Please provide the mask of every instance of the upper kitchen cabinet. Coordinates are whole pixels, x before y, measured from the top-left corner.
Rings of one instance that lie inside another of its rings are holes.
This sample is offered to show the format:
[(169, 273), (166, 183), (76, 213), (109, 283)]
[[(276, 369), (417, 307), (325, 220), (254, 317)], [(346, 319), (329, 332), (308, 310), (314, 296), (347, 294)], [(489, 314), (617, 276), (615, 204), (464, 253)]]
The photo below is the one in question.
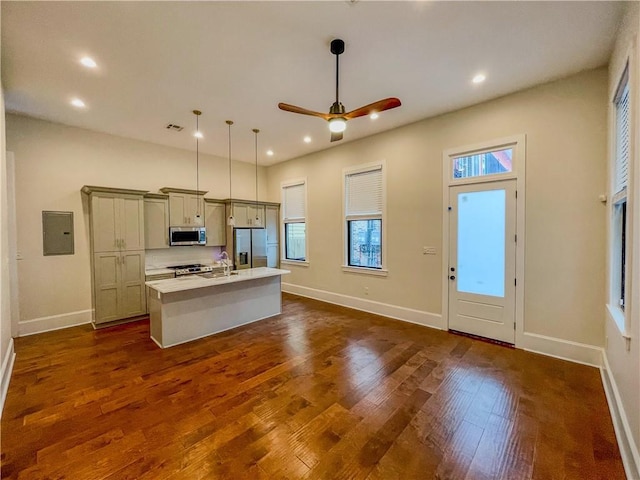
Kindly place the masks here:
[(153, 249), (169, 248), (169, 195), (148, 193), (144, 197), (145, 249)]
[(279, 205), (266, 205), (266, 227), (267, 249), (267, 267), (279, 268)]
[(91, 236), (92, 248), (94, 252), (106, 252), (124, 250), (141, 250), (145, 249), (144, 226), (144, 210), (143, 195), (146, 191), (89, 186), (85, 186), (81, 191), (89, 195), (91, 220)]
[(251, 203), (242, 203), (233, 201), (231, 204), (231, 212), (234, 218), (236, 228), (265, 228), (265, 206), (261, 204)]
[[(169, 195), (169, 225), (178, 227), (181, 226), (195, 226), (204, 224), (204, 205), (203, 196), (208, 192), (167, 187), (163, 187), (160, 191)], [(199, 215), (202, 221), (198, 222), (197, 215)]]
[(279, 214), (279, 207), (275, 205), (266, 205), (266, 226), (267, 244), (275, 244), (279, 243), (278, 238)]
[(226, 245), (226, 227), (225, 204), (221, 202), (207, 199), (205, 199), (204, 208), (204, 216), (205, 220), (204, 224), (206, 229), (207, 246), (222, 246)]

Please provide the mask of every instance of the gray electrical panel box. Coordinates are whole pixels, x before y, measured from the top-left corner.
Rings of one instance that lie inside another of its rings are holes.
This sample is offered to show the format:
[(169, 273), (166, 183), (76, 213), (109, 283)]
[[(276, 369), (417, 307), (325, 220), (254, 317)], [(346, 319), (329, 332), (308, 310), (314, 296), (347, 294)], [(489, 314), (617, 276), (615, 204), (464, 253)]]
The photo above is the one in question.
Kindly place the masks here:
[(70, 255), (74, 254), (74, 235), (73, 212), (42, 211), (43, 233), (43, 256), (60, 255)]

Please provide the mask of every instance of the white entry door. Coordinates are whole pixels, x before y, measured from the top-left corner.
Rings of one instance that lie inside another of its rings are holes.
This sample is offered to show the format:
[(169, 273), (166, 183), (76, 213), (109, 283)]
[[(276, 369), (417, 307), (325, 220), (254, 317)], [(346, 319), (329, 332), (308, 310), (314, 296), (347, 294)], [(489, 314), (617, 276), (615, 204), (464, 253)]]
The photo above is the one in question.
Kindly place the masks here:
[(449, 228), (449, 329), (515, 344), (516, 240), (516, 180), (501, 181), (453, 186), (449, 188), (449, 205), (450, 209)]

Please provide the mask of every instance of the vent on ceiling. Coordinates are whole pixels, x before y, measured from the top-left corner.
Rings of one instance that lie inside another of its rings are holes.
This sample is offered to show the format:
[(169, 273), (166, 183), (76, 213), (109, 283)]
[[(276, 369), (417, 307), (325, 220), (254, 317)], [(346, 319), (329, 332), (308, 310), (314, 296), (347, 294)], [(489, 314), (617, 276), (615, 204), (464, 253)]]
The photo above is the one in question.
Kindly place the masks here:
[(175, 131), (179, 132), (183, 130), (184, 127), (178, 125), (176, 124), (170, 123), (165, 126), (165, 128), (168, 130)]

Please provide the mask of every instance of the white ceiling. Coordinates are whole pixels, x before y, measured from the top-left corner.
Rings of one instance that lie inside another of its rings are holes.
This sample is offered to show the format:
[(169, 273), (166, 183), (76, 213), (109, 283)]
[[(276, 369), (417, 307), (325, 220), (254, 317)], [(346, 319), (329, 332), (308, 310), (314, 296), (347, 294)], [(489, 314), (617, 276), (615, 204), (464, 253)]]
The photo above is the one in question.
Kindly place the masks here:
[[(7, 110), (70, 125), (195, 151), (193, 108), (202, 110), (200, 151), (228, 157), (227, 119), (233, 120), (233, 159), (254, 162), (253, 128), (259, 128), (259, 162), (266, 166), (513, 92), (540, 83), (607, 64), (622, 9), (619, 2), (385, 2), (363, 1), (241, 2), (2, 2), (2, 76)], [(348, 111), (391, 95), (401, 98), (402, 107), (385, 112), (375, 121), (365, 117), (350, 121), (343, 142), (330, 144), (327, 124), (321, 119), (279, 111), (277, 102), (284, 102), (327, 113), (335, 95), (335, 58), (328, 49), (332, 38), (343, 38), (347, 48), (340, 58), (340, 99)], [(99, 67), (90, 71), (78, 63), (83, 54), (95, 58)], [(83, 99), (88, 107), (80, 111), (68, 104), (73, 96)], [(473, 85), (470, 78), (480, 71), (488, 76), (485, 84)], [(180, 134), (164, 129), (168, 122), (186, 127)], [(306, 134), (314, 139), (309, 145), (301, 141)], [(264, 154), (268, 147), (276, 152), (272, 158)]]

